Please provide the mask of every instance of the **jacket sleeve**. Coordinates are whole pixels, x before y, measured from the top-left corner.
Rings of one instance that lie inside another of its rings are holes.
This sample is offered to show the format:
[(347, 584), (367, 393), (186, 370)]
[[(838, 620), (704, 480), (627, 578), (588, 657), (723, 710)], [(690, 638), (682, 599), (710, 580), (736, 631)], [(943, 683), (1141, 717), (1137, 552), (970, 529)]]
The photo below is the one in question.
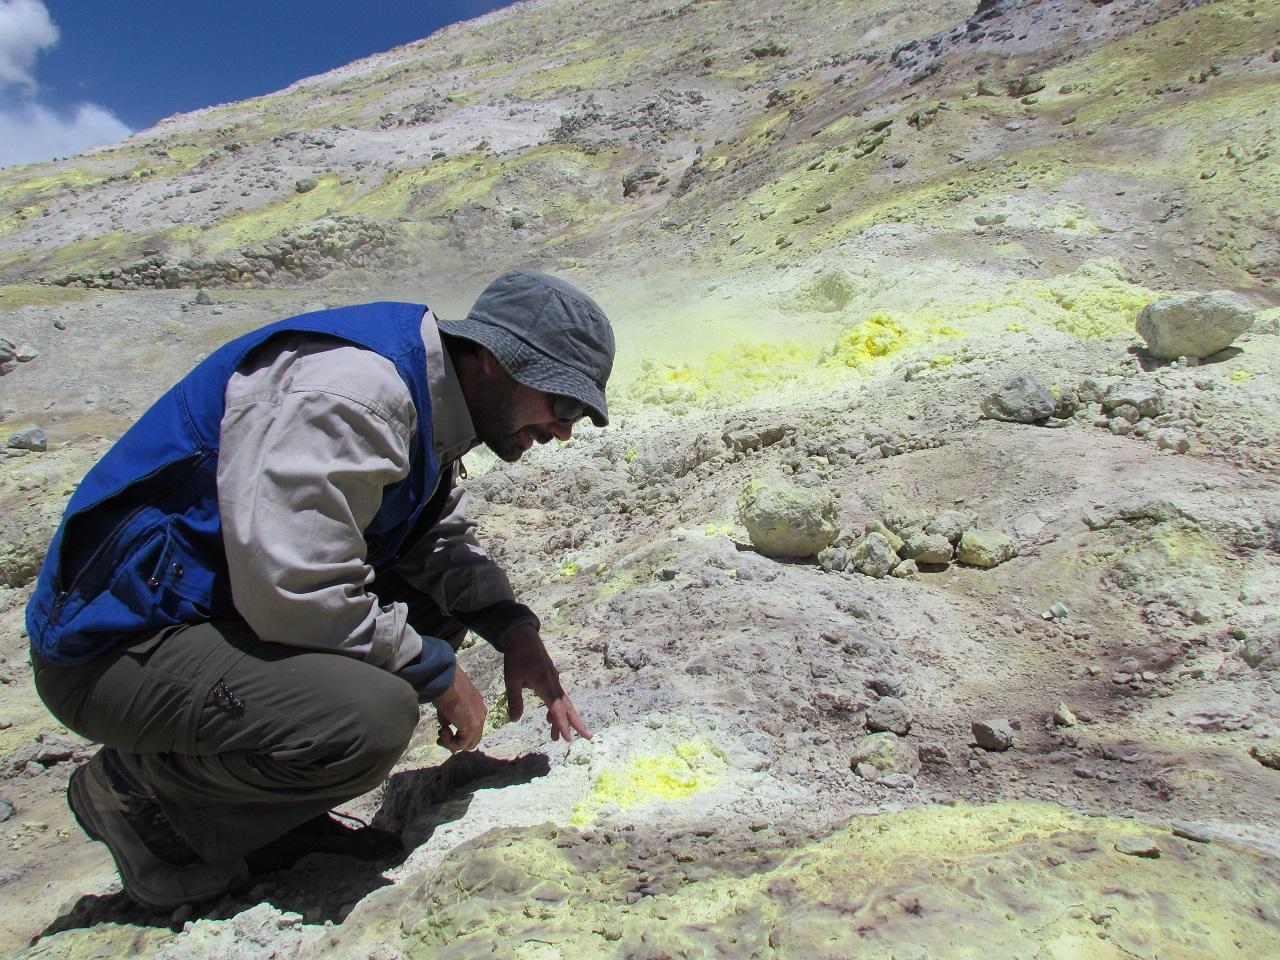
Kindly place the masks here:
[(233, 598), (237, 609), (261, 640), (349, 654), (391, 671), (429, 655), (443, 673), (453, 671), (453, 653), (442, 639), (420, 637), (407, 622), (407, 607), (396, 603), (383, 605), (367, 588), (373, 577), (362, 532), (380, 507), (383, 487), (407, 476), (409, 444), (417, 419), (408, 391), (390, 362), (375, 353), (328, 340), (301, 338), (234, 376), (228, 385), (218, 467), (218, 495)]
[(465, 516), (468, 498), (465, 491), (454, 485), (442, 511), (440, 520), (421, 538), (405, 551), (394, 569), (407, 583), (428, 595), (443, 612), (456, 618), (501, 651), (503, 634), (521, 623), (539, 626), (539, 620), (530, 608), (516, 601), (509, 581), (502, 569), (483, 550), (475, 535), (476, 523)]

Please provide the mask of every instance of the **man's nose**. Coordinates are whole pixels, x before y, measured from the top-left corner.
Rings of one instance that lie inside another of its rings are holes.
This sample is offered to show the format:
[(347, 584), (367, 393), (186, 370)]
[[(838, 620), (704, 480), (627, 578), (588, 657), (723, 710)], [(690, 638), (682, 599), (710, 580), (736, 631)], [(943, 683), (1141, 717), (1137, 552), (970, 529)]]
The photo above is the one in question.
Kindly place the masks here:
[(550, 429), (551, 433), (562, 442), (570, 440), (572, 434), (573, 424), (560, 420), (556, 420), (551, 422)]

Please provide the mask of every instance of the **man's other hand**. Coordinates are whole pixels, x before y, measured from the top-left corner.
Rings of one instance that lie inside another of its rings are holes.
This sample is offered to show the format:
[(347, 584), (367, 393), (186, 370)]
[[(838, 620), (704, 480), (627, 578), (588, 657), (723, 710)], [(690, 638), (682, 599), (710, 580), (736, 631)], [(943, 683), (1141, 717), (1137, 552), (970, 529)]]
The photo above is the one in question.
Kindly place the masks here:
[(482, 737), (486, 715), (486, 707), (483, 697), (461, 667), (457, 665), (451, 686), (433, 702), (437, 712), (439, 727), (439, 735), (437, 743), (454, 753), (473, 750), (479, 743)]
[(523, 715), (523, 689), (530, 689), (539, 697), (547, 708), (547, 718), (552, 730), (552, 738), (571, 741), (575, 730), (580, 736), (590, 739), (593, 734), (581, 719), (560, 682), (558, 672), (539, 635), (537, 628), (529, 623), (512, 628), (502, 639), (504, 654), (504, 675), (510, 720), (515, 721)]

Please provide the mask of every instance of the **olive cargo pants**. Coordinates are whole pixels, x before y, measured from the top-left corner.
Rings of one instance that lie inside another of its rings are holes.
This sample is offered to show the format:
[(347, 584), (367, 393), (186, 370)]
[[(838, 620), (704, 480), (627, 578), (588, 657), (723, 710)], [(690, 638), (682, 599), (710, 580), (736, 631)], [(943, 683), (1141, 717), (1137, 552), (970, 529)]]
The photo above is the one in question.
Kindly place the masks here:
[[(382, 784), (407, 746), (420, 716), (416, 695), (409, 682), (350, 656), (262, 642), (239, 620), (170, 628), (125, 644), (88, 663), (69, 667), (50, 664), (33, 655), (35, 684), (43, 701), (57, 719), (79, 735), (139, 757), (147, 781), (174, 827), (207, 862), (229, 862), (259, 848), (299, 824)], [(414, 591), (408, 619), (419, 632), (442, 637), (456, 647), (466, 632), (458, 621), (444, 616), (431, 601)]]

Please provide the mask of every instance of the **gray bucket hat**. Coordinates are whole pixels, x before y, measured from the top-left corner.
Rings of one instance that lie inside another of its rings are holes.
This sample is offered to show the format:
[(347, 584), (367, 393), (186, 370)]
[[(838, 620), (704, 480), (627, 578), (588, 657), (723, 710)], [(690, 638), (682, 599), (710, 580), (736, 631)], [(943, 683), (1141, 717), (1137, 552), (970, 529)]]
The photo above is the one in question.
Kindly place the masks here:
[(596, 427), (609, 423), (604, 389), (612, 368), (616, 344), (610, 324), (602, 309), (587, 295), (568, 282), (547, 274), (524, 269), (503, 273), (483, 291), (464, 320), (438, 320), (439, 329), (449, 335), (473, 341), (487, 348), (516, 381), (543, 392), (571, 397), (583, 403)]

